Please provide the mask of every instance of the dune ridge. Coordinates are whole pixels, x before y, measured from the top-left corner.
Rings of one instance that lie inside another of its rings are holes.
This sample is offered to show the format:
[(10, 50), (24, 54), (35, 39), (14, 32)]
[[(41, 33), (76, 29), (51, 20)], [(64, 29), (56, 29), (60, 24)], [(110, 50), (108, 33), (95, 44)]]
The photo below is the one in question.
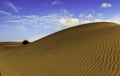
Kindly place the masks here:
[[(97, 23), (92, 23), (74, 27), (57, 32), (41, 39), (30, 44), (21, 46), (10, 49), (0, 49), (0, 71), (2, 76), (120, 76), (120, 69), (119, 71), (120, 65), (120, 27), (118, 24), (106, 22), (101, 22)], [(5, 52), (2, 51), (4, 50)]]

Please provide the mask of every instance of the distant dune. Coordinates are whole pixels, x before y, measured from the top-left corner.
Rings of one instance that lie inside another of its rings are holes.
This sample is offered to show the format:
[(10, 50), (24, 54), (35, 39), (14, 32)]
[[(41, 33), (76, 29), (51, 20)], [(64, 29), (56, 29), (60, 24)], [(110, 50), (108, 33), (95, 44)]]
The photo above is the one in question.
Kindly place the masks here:
[(14, 45), (18, 46), (22, 44), (21, 42), (0, 42), (0, 46), (9, 45)]
[(2, 49), (4, 48), (5, 49), (10, 48), (8, 49), (13, 48), (23, 45), (22, 42), (0, 42), (0, 49), (4, 50)]
[[(6, 47), (2, 48), (1, 45), (3, 45), (4, 44), (0, 44), (0, 67), (1, 76), (120, 76), (120, 27), (118, 24), (105, 22), (102, 22), (98, 23), (94, 23), (86, 24), (74, 27), (60, 31), (56, 33), (50, 35), (27, 45), (23, 45), (10, 48)], [(12, 45), (14, 44), (9, 44)]]

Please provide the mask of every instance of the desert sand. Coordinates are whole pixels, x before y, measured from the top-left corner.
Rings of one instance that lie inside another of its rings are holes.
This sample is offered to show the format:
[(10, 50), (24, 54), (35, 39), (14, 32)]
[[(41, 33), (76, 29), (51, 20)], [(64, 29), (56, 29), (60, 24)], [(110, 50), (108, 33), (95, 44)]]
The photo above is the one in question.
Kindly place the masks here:
[[(100, 23), (95, 23), (85, 24), (78, 26), (66, 29), (55, 33), (41, 39), (29, 44), (25, 45), (20, 45), (12, 43), (12, 44), (5, 43), (1, 43), (0, 46), (0, 70), (1, 76), (120, 76), (120, 27), (118, 24), (106, 22), (98, 22)], [(18, 45), (16, 46), (9, 46), (9, 47), (5, 45)]]

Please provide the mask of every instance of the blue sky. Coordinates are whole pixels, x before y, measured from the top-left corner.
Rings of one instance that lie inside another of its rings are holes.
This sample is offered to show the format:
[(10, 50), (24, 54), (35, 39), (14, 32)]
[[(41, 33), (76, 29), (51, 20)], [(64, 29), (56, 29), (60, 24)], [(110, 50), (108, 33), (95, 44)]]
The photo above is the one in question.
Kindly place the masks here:
[(22, 41), (26, 39), (33, 41), (40, 38), (55, 32), (60, 30), (74, 26), (81, 24), (95, 22), (103, 22), (101, 21), (111, 22), (120, 23), (120, 10), (119, 3), (120, 5), (120, 0), (0, 0), (0, 40), (1, 42), (6, 41)]

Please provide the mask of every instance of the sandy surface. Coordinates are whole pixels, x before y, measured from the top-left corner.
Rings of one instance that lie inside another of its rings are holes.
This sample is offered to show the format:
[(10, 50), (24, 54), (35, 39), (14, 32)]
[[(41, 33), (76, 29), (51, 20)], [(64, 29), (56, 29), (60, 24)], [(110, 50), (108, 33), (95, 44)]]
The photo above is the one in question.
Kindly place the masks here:
[[(4, 49), (1, 43), (0, 46), (0, 68), (1, 76), (120, 76), (120, 27), (118, 24), (103, 22), (101, 23), (92, 23), (70, 28), (53, 34), (46, 37), (35, 42), (31, 43), (27, 45), (15, 46), (16, 47), (10, 46), (4, 46)], [(9, 44), (5, 44), (3, 45), (7, 45)]]

